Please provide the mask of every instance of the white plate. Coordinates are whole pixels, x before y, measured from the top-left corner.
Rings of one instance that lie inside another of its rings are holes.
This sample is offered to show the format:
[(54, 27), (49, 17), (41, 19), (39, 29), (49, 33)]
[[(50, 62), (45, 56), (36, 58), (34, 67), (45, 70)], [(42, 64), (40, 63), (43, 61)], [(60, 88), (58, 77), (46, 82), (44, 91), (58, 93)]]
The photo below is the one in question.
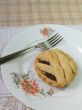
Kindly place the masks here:
[[(68, 110), (70, 109), (75, 110), (79, 109), (80, 110), (82, 109), (81, 103), (82, 103), (82, 67), (82, 33), (74, 29), (59, 25), (55, 25), (43, 24), (45, 25), (40, 25), (31, 27), (18, 34), (9, 42), (4, 50), (3, 55), (3, 56), (10, 53), (17, 51), (27, 46), (28, 44), (34, 40), (38, 39), (43, 37), (43, 36), (40, 32), (40, 30), (44, 28), (44, 27), (48, 27), (52, 29), (57, 31), (58, 32), (62, 35), (64, 39), (63, 42), (62, 42), (55, 47), (55, 48), (59, 48), (71, 55), (75, 60), (77, 64), (78, 68), (78, 73), (75, 79), (71, 84), (71, 85), (66, 88), (62, 90), (55, 89), (59, 91), (59, 92), (54, 93), (51, 97), (51, 95), (45, 96), (39, 94), (39, 95), (32, 96), (34, 95), (25, 94), (23, 90), (20, 88), (16, 87), (15, 83), (13, 81), (12, 77), (10, 73), (14, 72), (19, 73), (28, 73), (29, 69), (31, 71), (32, 69), (33, 74), (36, 74), (33, 67), (33, 61), (38, 51), (39, 50), (36, 50), (31, 53), (27, 54), (24, 56), (17, 59), (11, 61), (2, 65), (1, 66), (2, 75), (6, 85), (11, 93), (18, 99), (26, 105), (31, 107), (37, 110), (46, 110), (44, 109), (51, 110)], [(43, 84), (41, 86), (46, 85), (41, 82), (39, 83)]]

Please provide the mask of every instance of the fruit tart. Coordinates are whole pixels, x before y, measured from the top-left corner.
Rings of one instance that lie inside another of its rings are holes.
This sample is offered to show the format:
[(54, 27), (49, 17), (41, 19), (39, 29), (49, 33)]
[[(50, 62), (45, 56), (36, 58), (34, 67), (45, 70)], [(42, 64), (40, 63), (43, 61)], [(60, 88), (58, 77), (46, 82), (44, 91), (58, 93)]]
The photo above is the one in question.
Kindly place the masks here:
[(60, 87), (64, 87), (68, 85), (72, 82), (76, 75), (77, 71), (77, 66), (72, 57), (71, 57), (66, 53), (61, 50), (57, 49), (53, 49), (55, 50), (50, 50), (44, 51), (38, 54), (35, 60), (34, 65), (36, 73), (42, 80), (43, 81), (48, 84), (52, 86)]

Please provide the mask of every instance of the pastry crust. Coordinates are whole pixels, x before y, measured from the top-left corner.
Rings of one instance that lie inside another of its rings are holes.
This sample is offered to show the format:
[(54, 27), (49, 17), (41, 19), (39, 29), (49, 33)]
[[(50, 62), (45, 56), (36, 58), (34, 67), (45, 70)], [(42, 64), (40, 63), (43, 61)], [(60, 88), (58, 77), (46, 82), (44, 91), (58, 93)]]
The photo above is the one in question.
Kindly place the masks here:
[(70, 84), (76, 75), (77, 71), (77, 67), (76, 64), (72, 58), (66, 53), (65, 53), (62, 51), (58, 49), (53, 49), (55, 50), (48, 50), (43, 52), (38, 55), (37, 56), (34, 63), (35, 69), (35, 70), (37, 74), (43, 81), (52, 86), (60, 87), (64, 87)]

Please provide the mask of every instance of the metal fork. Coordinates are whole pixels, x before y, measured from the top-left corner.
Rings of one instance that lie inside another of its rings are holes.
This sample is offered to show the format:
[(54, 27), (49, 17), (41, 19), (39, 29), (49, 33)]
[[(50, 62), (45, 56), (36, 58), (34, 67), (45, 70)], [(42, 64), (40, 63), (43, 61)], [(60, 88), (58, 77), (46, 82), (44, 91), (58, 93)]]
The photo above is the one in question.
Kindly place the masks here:
[(0, 59), (0, 64), (2, 64), (15, 58), (19, 56), (20, 55), (25, 54), (23, 53), (28, 52), (33, 49), (38, 48), (42, 49), (43, 50), (47, 50), (55, 46), (63, 39), (61, 35), (58, 33), (56, 33), (56, 34), (49, 38), (45, 41), (41, 42), (29, 47), (18, 51), (2, 57)]

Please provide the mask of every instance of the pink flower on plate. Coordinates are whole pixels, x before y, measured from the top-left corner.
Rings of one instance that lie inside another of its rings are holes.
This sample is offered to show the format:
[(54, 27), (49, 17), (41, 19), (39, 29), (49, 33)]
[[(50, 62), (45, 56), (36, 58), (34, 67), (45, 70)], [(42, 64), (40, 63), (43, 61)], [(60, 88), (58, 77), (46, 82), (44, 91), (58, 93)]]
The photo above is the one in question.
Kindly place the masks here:
[(51, 87), (47, 93), (49, 95), (53, 95), (54, 93), (54, 91)]
[(25, 92), (30, 94), (33, 95), (34, 95), (40, 92), (40, 90), (38, 84), (35, 80), (22, 80), (21, 85), (24, 92), (25, 90)]
[(41, 32), (44, 36), (48, 36), (49, 30), (46, 26), (45, 28), (41, 30)]
[(44, 28), (40, 30), (40, 33), (44, 35), (43, 36), (47, 37), (51, 35), (54, 31), (54, 30), (48, 27), (44, 27)]

